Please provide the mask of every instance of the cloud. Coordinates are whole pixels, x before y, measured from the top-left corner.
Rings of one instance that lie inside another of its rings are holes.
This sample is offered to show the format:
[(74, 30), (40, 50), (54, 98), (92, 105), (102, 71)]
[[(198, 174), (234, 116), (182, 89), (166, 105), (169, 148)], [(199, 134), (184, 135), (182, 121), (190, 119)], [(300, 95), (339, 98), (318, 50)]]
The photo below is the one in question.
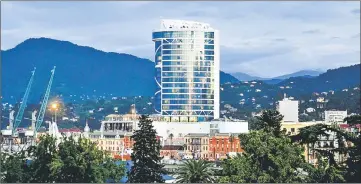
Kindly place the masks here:
[(356, 14), (360, 14), (360, 9), (355, 9), (351, 11), (351, 13)]
[(227, 2), (223, 1), (215, 2), (190, 1), (178, 2), (135, 1), (129, 2), (7, 2), (2, 2), (1, 11), (1, 46), (2, 50), (11, 48), (31, 37), (50, 37), (55, 39), (66, 40), (81, 45), (85, 45), (109, 52), (123, 52), (153, 60), (154, 48), (151, 36), (152, 31), (159, 28), (161, 18), (192, 20), (207, 23), (220, 31), (221, 49), (221, 68), (228, 72), (240, 71), (262, 76), (270, 76), (287, 72), (293, 72), (303, 69), (309, 69), (349, 65), (353, 62), (359, 62), (359, 57), (355, 53), (360, 50), (360, 40), (354, 38), (359, 38), (360, 26), (359, 17), (354, 16), (359, 10), (359, 2)]
[(273, 41), (278, 42), (284, 42), (288, 40), (284, 38), (275, 38), (277, 39), (273, 39)]
[(350, 37), (352, 38), (360, 38), (360, 33), (357, 34), (352, 36)]
[(316, 29), (312, 30), (303, 31), (302, 33), (305, 34), (315, 34), (320, 33), (320, 30)]

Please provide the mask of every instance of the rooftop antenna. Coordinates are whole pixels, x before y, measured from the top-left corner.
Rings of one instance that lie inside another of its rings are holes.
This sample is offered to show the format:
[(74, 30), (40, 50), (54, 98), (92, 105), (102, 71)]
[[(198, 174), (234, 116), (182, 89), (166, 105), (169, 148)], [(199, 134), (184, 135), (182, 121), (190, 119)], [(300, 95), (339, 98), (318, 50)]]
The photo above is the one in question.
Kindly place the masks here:
[(284, 99), (286, 99), (286, 93), (284, 93)]

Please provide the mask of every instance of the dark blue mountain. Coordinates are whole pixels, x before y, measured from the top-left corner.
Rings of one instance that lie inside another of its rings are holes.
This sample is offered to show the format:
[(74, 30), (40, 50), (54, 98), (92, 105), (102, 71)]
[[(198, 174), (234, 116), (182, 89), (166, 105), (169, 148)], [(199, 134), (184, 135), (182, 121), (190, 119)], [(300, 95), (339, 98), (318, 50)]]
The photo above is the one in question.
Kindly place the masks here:
[[(50, 71), (55, 65), (56, 67), (52, 90), (53, 94), (61, 94), (64, 96), (74, 95), (103, 96), (151, 96), (155, 93), (154, 70), (154, 62), (131, 55), (122, 53), (104, 52), (90, 47), (80, 46), (67, 41), (62, 41), (45, 38), (31, 38), (23, 42), (11, 49), (5, 51), (1, 51), (2, 67), (2, 95), (4, 101), (9, 101), (20, 100), (22, 97), (31, 74), (30, 72), (36, 67), (36, 71), (33, 85), (29, 100), (38, 102), (44, 93), (50, 77)], [(239, 82), (234, 77), (221, 71), (221, 82)]]
[(327, 72), (323, 73), (316, 77), (292, 77), (281, 82), (276, 85), (280, 87), (283, 86), (288, 86), (292, 87), (284, 90), (286, 93), (292, 96), (296, 96), (300, 94), (305, 94), (315, 92), (326, 92), (330, 90), (341, 90), (346, 88), (350, 88), (355, 86), (360, 85), (360, 63), (355, 65), (327, 70)]
[(293, 77), (309, 77), (307, 78), (319, 76), (319, 75), (324, 72), (322, 72), (313, 70), (303, 70), (289, 74), (283, 75), (276, 77), (272, 78), (275, 79), (283, 79), (281, 80), (287, 79)]
[(232, 73), (232, 75), (236, 78), (241, 81), (250, 81), (259, 80), (264, 82), (268, 84), (275, 84), (279, 83), (284, 80), (293, 77), (305, 77), (309, 78), (311, 77), (315, 77), (321, 74), (323, 72), (312, 70), (303, 70), (289, 74), (279, 76), (271, 78), (265, 78), (254, 76), (249, 75), (245, 73), (240, 72)]

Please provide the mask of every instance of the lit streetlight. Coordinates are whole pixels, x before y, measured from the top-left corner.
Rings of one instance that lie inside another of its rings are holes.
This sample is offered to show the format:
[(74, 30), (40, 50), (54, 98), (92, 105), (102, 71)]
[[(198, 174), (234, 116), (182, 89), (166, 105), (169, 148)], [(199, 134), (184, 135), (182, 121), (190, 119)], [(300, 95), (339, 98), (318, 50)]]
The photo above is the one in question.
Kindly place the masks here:
[(55, 118), (54, 122), (56, 122), (57, 114), (58, 106), (58, 102), (56, 101), (51, 104), (51, 109), (53, 109), (55, 114)]

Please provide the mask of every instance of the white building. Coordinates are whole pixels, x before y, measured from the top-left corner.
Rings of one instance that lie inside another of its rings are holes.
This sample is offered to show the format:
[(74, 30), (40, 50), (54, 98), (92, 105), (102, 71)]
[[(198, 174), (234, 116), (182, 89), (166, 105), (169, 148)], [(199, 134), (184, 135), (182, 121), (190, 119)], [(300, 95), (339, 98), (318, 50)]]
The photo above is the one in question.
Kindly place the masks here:
[(325, 122), (330, 123), (343, 123), (343, 121), (347, 116), (347, 111), (338, 111), (332, 110), (334, 111), (325, 111)]
[(157, 112), (166, 118), (165, 121), (174, 122), (200, 122), (219, 118), (220, 82), (220, 52), (219, 33), (208, 24), (198, 22), (179, 20), (162, 20), (159, 30), (154, 31), (152, 39), (155, 44), (155, 62), (157, 90), (155, 94), (155, 108)]
[(298, 117), (299, 111), (298, 112), (299, 106), (299, 102), (295, 100), (291, 100), (288, 98), (286, 98), (286, 95), (285, 95), (283, 100), (278, 102), (277, 110), (284, 116), (283, 118), (283, 122), (297, 122), (299, 121)]
[(222, 121), (214, 120), (213, 121), (203, 122), (173, 122), (153, 121), (154, 128), (157, 132), (157, 135), (167, 139), (171, 133), (174, 137), (182, 137), (188, 134), (193, 133), (213, 134), (218, 133), (248, 133), (248, 122), (244, 121), (235, 120), (231, 121), (227, 121), (221, 120)]

